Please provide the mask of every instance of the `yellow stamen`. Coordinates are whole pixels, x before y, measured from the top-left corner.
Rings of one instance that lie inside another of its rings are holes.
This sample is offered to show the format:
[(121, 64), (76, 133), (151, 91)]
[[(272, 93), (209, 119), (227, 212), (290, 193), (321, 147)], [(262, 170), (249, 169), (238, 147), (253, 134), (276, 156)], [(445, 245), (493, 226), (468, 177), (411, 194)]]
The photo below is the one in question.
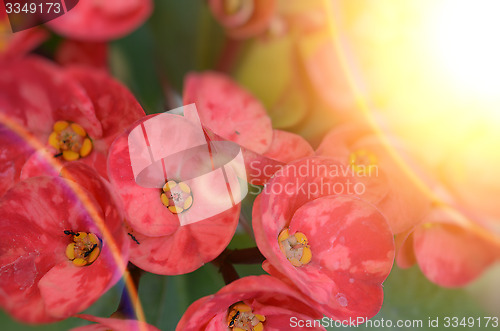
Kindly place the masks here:
[(263, 331), (264, 327), (263, 323), (266, 319), (264, 315), (254, 314), (252, 308), (248, 305), (242, 302), (238, 302), (230, 307), (226, 319), (228, 328), (234, 331), (256, 331)]
[(58, 133), (65, 129), (69, 126), (69, 123), (66, 121), (56, 121), (53, 126), (53, 130)]
[(56, 149), (59, 149), (59, 141), (57, 137), (58, 137), (58, 133), (54, 131), (54, 132), (51, 133), (49, 137), (49, 144)]
[(72, 123), (71, 126), (72, 130), (77, 134), (83, 137), (85, 137), (87, 134), (83, 127), (76, 123)]
[(82, 144), (82, 146), (80, 150), (80, 155), (81, 157), (85, 157), (90, 154), (91, 150), (92, 152), (93, 146), (91, 141), (89, 138), (85, 138)]
[(49, 136), (49, 145), (56, 149), (59, 152), (54, 156), (58, 156), (62, 155), (63, 159), (67, 161), (74, 161), (87, 156), (90, 154), (93, 148), (92, 140), (88, 136), (84, 128), (79, 124), (66, 121), (56, 121), (53, 126), (53, 131)]
[(253, 326), (253, 331), (263, 331), (263, 325), (260, 321), (257, 325)]
[(168, 206), (168, 208), (172, 213), (177, 214), (181, 213), (184, 209), (180, 207), (174, 206)]
[(66, 248), (66, 257), (76, 266), (84, 266), (92, 264), (99, 256), (101, 251), (102, 245), (101, 241), (96, 234), (92, 233), (80, 232), (75, 233), (75, 232), (69, 230), (65, 230), (64, 233), (73, 236), (73, 242), (69, 244)]
[(80, 157), (81, 156), (77, 153), (73, 151), (69, 150), (66, 150), (62, 152), (62, 154), (63, 158), (67, 161), (74, 161), (79, 159)]
[(73, 260), (75, 259), (75, 255), (74, 251), (75, 247), (75, 243), (70, 243), (66, 248), (66, 255), (68, 259)]
[(160, 197), (161, 201), (164, 206), (169, 207), (169, 201), (167, 196), (163, 193), (162, 193)]
[(173, 188), (178, 184), (175, 181), (171, 180), (167, 182), (163, 187), (163, 191), (166, 192), (170, 191)]
[(191, 207), (192, 203), (193, 203), (193, 199), (192, 196), (190, 196), (185, 200), (183, 208), (185, 209), (189, 209), (187, 208)]
[(299, 261), (302, 263), (300, 264), (306, 264), (310, 262), (312, 258), (312, 253), (309, 247), (304, 247), (303, 249), (302, 256)]
[(370, 175), (371, 173), (376, 167), (378, 163), (378, 160), (375, 154), (365, 149), (361, 149), (351, 153), (349, 157), (349, 163), (355, 173), (359, 175)]
[(182, 191), (186, 193), (190, 193), (191, 191), (190, 187), (185, 183), (183, 182), (179, 182), (179, 187)]
[(184, 212), (192, 206), (193, 202), (193, 198), (192, 194), (191, 189), (186, 183), (182, 182), (177, 182), (173, 180), (169, 180), (164, 184), (160, 198), (162, 204), (168, 208), (168, 210), (174, 214), (178, 214)]
[(280, 249), (292, 265), (296, 267), (300, 267), (310, 262), (312, 258), (312, 252), (309, 245), (307, 237), (303, 232), (297, 232), (290, 236), (288, 228), (284, 228), (280, 233), (278, 237), (278, 241)]

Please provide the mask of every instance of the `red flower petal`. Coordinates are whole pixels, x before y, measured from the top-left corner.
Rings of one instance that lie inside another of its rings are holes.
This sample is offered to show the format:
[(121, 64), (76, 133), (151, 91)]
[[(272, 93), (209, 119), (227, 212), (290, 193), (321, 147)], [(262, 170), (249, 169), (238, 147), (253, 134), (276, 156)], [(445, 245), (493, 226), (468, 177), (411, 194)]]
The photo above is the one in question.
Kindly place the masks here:
[[(356, 198), (334, 196), (327, 188), (336, 184), (347, 186), (347, 178), (330, 176), (328, 171), (319, 171), (327, 166), (333, 169), (336, 164), (331, 160), (312, 158), (295, 162), (290, 164), (277, 173), (254, 203), (253, 216), (253, 224), (257, 245), (272, 266), (269, 271), (276, 275), (287, 278), (313, 301), (318, 308), (327, 315), (342, 318), (352, 316), (374, 316), (380, 308), (382, 298), (381, 283), (390, 272), (394, 255), (394, 247), (392, 235), (384, 217), (371, 205)], [(280, 249), (277, 237), (284, 228), (289, 228), (291, 234), (298, 232), (304, 233), (308, 239), (313, 256), (311, 262), (299, 268), (292, 266)], [(366, 293), (374, 294), (360, 298), (358, 290), (361, 286)]]
[(102, 136), (102, 128), (95, 115), (93, 106), (84, 90), (75, 82), (66, 76), (64, 72), (54, 65), (44, 59), (36, 57), (29, 57), (6, 64), (0, 64), (2, 75), (0, 82), (0, 108), (8, 116), (22, 125), (41, 142), (46, 143), (55, 121), (64, 120), (76, 122), (83, 126), (92, 138)]
[(153, 8), (152, 0), (108, 0), (104, 2), (81, 1), (72, 9), (64, 15), (57, 18), (51, 21), (47, 24), (58, 33), (68, 38), (89, 41), (105, 41), (120, 38), (128, 34), (140, 26), (150, 15)]
[(260, 102), (248, 92), (224, 75), (213, 72), (200, 73), (189, 73), (185, 79), (183, 98), (184, 104), (195, 103), (197, 107), (202, 124), (224, 139), (235, 142), (241, 146), (261, 154), (267, 151), (271, 144), (272, 136), (271, 122)]
[(477, 278), (484, 272), (487, 267), (500, 258), (498, 245), (491, 243), (467, 229), (457, 225), (435, 223), (418, 227), (414, 234), (414, 249), (416, 258), (422, 271), (429, 280), (441, 286), (448, 287), (460, 287), (468, 284)]
[[(188, 331), (193, 330), (222, 330), (227, 328), (227, 320), (228, 308), (235, 303), (242, 301), (249, 305), (255, 314), (265, 315), (264, 330), (282, 330), (290, 325), (290, 318), (294, 317), (298, 320), (310, 320), (314, 318), (321, 318), (320, 314), (305, 303), (298, 292), (277, 279), (263, 274), (263, 276), (251, 276), (239, 279), (224, 287), (214, 295), (202, 298), (194, 302), (187, 310), (177, 325), (176, 330)], [(307, 330), (324, 330), (323, 326), (309, 329)], [(278, 329), (274, 327), (285, 320), (286, 324), (281, 324)]]
[(15, 133), (0, 123), (0, 197), (4, 195), (6, 191), (12, 187), (19, 179), (22, 167), (33, 150), (24, 140)]
[[(226, 181), (212, 177), (216, 170), (202, 176), (189, 177), (187, 172), (199, 171), (203, 172), (208, 165), (211, 171), (211, 164), (207, 164), (185, 151), (194, 145), (206, 144), (205, 136), (201, 130), (200, 136), (190, 136), (190, 130), (196, 130), (197, 126), (184, 117), (171, 114), (167, 117), (148, 116), (135, 123), (130, 130), (116, 139), (111, 148), (109, 158), (110, 181), (122, 198), (128, 217), (127, 221), (131, 228), (131, 240), (132, 246), (131, 261), (142, 269), (161, 274), (178, 274), (190, 272), (218, 256), (231, 240), (237, 225), (240, 206), (230, 204), (224, 208), (215, 208), (224, 211), (212, 217), (211, 211), (217, 206), (224, 207), (220, 201), (214, 197), (222, 197), (228, 194)], [(168, 175), (177, 180), (187, 177), (184, 181), (189, 185), (193, 193), (193, 205), (186, 211), (177, 215), (170, 212), (162, 203), (160, 199), (161, 188), (165, 182), (164, 171), (149, 172), (147, 178), (160, 186), (143, 187), (137, 184), (132, 166), (133, 162), (141, 163), (140, 169), (150, 166), (145, 160), (150, 160), (149, 149), (157, 161), (162, 159)], [(143, 137), (143, 145), (129, 147), (128, 133), (137, 128), (141, 128), (142, 124), (148, 133), (149, 150)], [(236, 177), (227, 171), (227, 181), (231, 185)], [(139, 157), (131, 159), (130, 155), (146, 154), (144, 160)], [(160, 156), (175, 153), (165, 159)], [(154, 125), (160, 125), (161, 130), (156, 130)], [(168, 161), (170, 157), (179, 162)], [(185, 159), (176, 155), (187, 155)], [(156, 179), (155, 174), (161, 176)], [(139, 243), (134, 241), (132, 235)]]

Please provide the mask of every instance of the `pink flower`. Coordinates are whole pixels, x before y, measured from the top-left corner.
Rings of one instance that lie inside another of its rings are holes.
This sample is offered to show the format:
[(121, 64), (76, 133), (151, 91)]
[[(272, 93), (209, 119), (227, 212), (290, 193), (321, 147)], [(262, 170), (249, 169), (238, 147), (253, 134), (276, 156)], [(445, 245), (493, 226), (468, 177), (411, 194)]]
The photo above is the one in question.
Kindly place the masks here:
[(372, 205), (354, 196), (352, 192), (352, 179), (336, 172), (341, 165), (332, 160), (315, 157), (303, 159), (289, 164), (275, 174), (255, 201), (253, 209), (253, 227), (258, 247), (267, 260), (263, 264), (264, 270), (296, 287), (319, 311), (329, 317), (342, 320), (351, 317), (372, 317), (379, 311), (383, 298), (382, 283), (391, 271), (394, 255), (394, 245), (392, 233), (383, 215)]
[(269, 26), (270, 22), (274, 15), (277, 4), (277, 0), (261, 0), (239, 1), (209, 0), (209, 5), (213, 14), (220, 24), (226, 29), (226, 33), (231, 37), (237, 39), (244, 39), (256, 36), (265, 32)]
[(343, 169), (352, 173), (363, 184), (365, 191), (360, 197), (376, 206), (387, 219), (394, 233), (400, 233), (411, 228), (420, 222), (430, 210), (431, 200), (426, 194), (422, 192), (409, 173), (404, 169), (405, 165), (398, 162), (395, 156), (384, 142), (383, 138), (378, 135), (366, 124), (350, 124), (337, 127), (327, 134), (316, 151), (317, 155), (332, 158), (341, 164)]
[(398, 247), (396, 259), (398, 266), (407, 268), (417, 263), (424, 274), (429, 280), (441, 286), (448, 287), (461, 287), (467, 285), (479, 277), (487, 268), (500, 259), (499, 242), (492, 236), (483, 232), (485, 231), (469, 221), (462, 215), (450, 207), (437, 207), (417, 226), (413, 229), (397, 236), (396, 240)]
[(98, 323), (71, 329), (71, 331), (104, 331), (109, 330), (134, 331), (160, 331), (157, 328), (144, 322), (142, 322), (135, 320), (129, 320), (113, 318), (102, 318), (84, 314), (80, 315), (77, 315), (77, 317), (90, 321)]
[[(72, 67), (64, 70), (43, 59), (36, 57), (29, 57), (6, 64), (0, 64), (3, 78), (0, 82), (0, 106), (3, 124), (12, 131), (9, 135), (18, 134), (33, 148), (37, 148), (37, 152), (16, 153), (11, 145), (1, 145), (0, 149), (4, 158), (2, 162), (3, 166), (10, 164), (11, 169), (2, 173), (3, 177), (8, 179), (9, 184), (3, 185), (8, 188), (19, 179), (19, 174), (24, 178), (46, 174), (57, 175), (58, 171), (48, 160), (58, 160), (63, 163), (80, 160), (95, 168), (102, 176), (107, 176), (106, 163), (108, 149), (114, 139), (122, 130), (144, 114), (143, 110), (128, 90), (105, 73), (87, 68)], [(19, 167), (24, 165), (22, 172)]]
[(123, 215), (107, 185), (93, 170), (82, 164), (73, 164), (63, 169), (63, 177), (36, 177), (20, 182), (8, 191), (0, 201), (1, 214), (0, 229), (3, 233), (0, 248), (0, 262), (2, 273), (2, 281), (0, 285), (0, 305), (14, 317), (24, 322), (41, 323), (64, 319), (87, 308), (120, 279), (128, 259), (128, 242), (122, 227)]
[(108, 0), (106, 1), (81, 1), (64, 15), (57, 18), (47, 23), (50, 27), (58, 33), (68, 38), (86, 41), (106, 41), (120, 38), (128, 34), (140, 26), (150, 15), (153, 8), (152, 0)]
[[(240, 208), (240, 203), (224, 204), (228, 201), (220, 198), (228, 196), (228, 184), (234, 189), (238, 184), (233, 174), (227, 173), (227, 182), (220, 178), (212, 176), (220, 170), (219, 165), (215, 164), (215, 170), (210, 160), (216, 160), (201, 152), (191, 149), (195, 145), (206, 145), (205, 135), (199, 126), (186, 117), (170, 114), (166, 118), (163, 114), (148, 116), (136, 122), (123, 134), (116, 139), (111, 148), (108, 161), (109, 175), (111, 182), (123, 201), (127, 215), (130, 239), (132, 244), (130, 261), (138, 267), (153, 273), (174, 275), (193, 271), (217, 257), (229, 243), (236, 229)], [(158, 155), (166, 151), (175, 153), (173, 162), (162, 156), (155, 156), (156, 161), (146, 164), (139, 176), (135, 177), (134, 162), (142, 163), (150, 159), (150, 155)], [(139, 142), (142, 138), (144, 145), (136, 146), (129, 143), (134, 136)], [(212, 208), (226, 206), (217, 214), (211, 214)], [(142, 135), (147, 129), (147, 139)], [(147, 184), (141, 182), (142, 178), (146, 178)]]
[(261, 103), (247, 91), (238, 85), (225, 75), (213, 72), (199, 73), (190, 73), (185, 80), (183, 98), (184, 104), (195, 103), (199, 111), (200, 118), (203, 125), (216, 135), (210, 137), (216, 140), (221, 138), (235, 142), (241, 146), (243, 150), (249, 184), (262, 185), (280, 168), (290, 161), (313, 155), (313, 149), (303, 138), (295, 134), (279, 130), (273, 130), (270, 119)]
[[(298, 323), (313, 322), (313, 318), (319, 318), (323, 316), (305, 303), (301, 293), (273, 277), (262, 274), (262, 276), (251, 276), (239, 279), (219, 290), (216, 294), (202, 298), (194, 302), (186, 311), (177, 326), (176, 331), (217, 330), (227, 330), (230, 326), (235, 330), (244, 330), (265, 331), (291, 329), (293, 320)], [(316, 324), (313, 328), (296, 327), (292, 329), (303, 330), (325, 330), (321, 325)]]

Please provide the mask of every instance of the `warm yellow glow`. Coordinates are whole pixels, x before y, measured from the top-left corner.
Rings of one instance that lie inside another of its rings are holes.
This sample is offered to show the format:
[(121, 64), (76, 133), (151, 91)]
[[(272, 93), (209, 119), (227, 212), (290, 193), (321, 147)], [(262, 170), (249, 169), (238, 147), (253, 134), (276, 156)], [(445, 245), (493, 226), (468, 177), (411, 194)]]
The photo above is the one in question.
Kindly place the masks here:
[(500, 0), (445, 0), (436, 3), (436, 8), (428, 26), (431, 30), (431, 41), (430, 45), (436, 52), (437, 59), (442, 67), (450, 73), (450, 83), (454, 84), (459, 89), (463, 89), (487, 98), (500, 98), (500, 44), (499, 40), (500, 22), (499, 16), (500, 12)]

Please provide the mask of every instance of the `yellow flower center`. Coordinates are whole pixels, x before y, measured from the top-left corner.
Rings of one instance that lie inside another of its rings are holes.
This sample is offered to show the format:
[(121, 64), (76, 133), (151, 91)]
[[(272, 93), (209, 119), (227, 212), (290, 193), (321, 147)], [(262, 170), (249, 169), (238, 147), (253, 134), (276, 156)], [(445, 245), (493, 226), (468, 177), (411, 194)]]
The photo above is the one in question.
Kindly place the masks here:
[(288, 228), (284, 228), (280, 233), (278, 237), (279, 246), (281, 250), (293, 266), (298, 267), (308, 264), (311, 260), (312, 254), (307, 238), (305, 234), (297, 231), (294, 235), (290, 235)]
[(160, 197), (161, 201), (168, 209), (168, 210), (174, 214), (178, 214), (183, 212), (187, 210), (192, 206), (193, 202), (193, 197), (192, 192), (190, 188), (186, 183), (181, 181), (177, 182), (173, 180), (169, 180), (163, 187), (162, 192)]
[(53, 127), (53, 131), (49, 137), (49, 144), (57, 150), (58, 154), (55, 156), (62, 156), (65, 161), (73, 161), (88, 156), (94, 147), (84, 128), (78, 124), (66, 121), (57, 121)]
[(79, 266), (83, 266), (92, 264), (98, 257), (102, 248), (102, 241), (94, 233), (78, 232), (74, 232), (70, 230), (66, 230), (63, 232), (67, 235), (73, 235), (73, 242), (69, 244), (66, 248), (66, 255), (68, 259), (72, 261), (74, 265)]
[(264, 329), (263, 322), (265, 322), (265, 316), (257, 314), (253, 314), (252, 308), (249, 306), (242, 302), (238, 302), (230, 307), (227, 317), (227, 321), (228, 327), (235, 331), (261, 331)]
[(376, 169), (378, 164), (378, 160), (375, 154), (365, 149), (361, 149), (351, 153), (349, 157), (349, 163), (356, 175), (364, 176), (371, 175)]

